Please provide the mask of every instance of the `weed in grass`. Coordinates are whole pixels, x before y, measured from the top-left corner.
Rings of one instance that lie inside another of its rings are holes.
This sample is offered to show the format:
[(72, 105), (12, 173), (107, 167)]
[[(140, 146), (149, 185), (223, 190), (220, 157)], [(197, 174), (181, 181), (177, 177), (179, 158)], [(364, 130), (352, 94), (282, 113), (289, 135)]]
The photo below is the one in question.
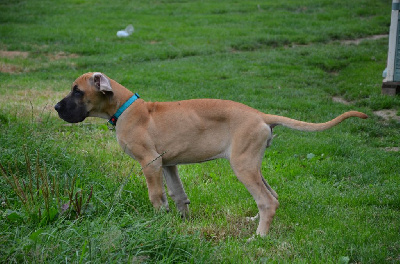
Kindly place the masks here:
[[(87, 195), (80, 189), (76, 189), (76, 180), (77, 176), (75, 176), (69, 186), (65, 186), (60, 191), (60, 182), (56, 177), (56, 175), (50, 176), (46, 169), (46, 164), (41, 164), (38, 152), (34, 166), (32, 163), (25, 148), (25, 160), (26, 168), (21, 171), (16, 168), (13, 172), (9, 163), (8, 170), (0, 163), (1, 174), (22, 203), (25, 212), (21, 212), (10, 210), (6, 211), (6, 216), (10, 221), (23, 222), (32, 222), (41, 226), (46, 225), (54, 221), (61, 215), (68, 218), (79, 218), (93, 206), (89, 204), (93, 193), (93, 186)], [(27, 179), (23, 176), (27, 174)]]

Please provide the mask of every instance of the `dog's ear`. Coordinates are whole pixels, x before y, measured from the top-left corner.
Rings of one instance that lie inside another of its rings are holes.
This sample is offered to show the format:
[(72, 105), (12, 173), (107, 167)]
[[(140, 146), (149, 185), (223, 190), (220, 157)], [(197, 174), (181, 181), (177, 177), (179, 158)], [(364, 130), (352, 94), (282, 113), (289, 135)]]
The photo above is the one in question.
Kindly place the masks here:
[(97, 72), (93, 74), (93, 79), (94, 85), (98, 90), (104, 94), (107, 92), (112, 92), (112, 88), (109, 79), (104, 75), (101, 73)]

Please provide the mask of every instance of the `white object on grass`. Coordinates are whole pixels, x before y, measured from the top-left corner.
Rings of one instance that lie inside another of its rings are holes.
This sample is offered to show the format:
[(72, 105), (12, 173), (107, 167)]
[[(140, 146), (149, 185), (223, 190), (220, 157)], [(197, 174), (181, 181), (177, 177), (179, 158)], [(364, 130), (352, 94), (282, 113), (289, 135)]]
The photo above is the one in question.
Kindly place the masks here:
[(121, 30), (117, 32), (117, 36), (120, 37), (127, 37), (131, 35), (134, 31), (134, 27), (132, 25), (128, 25), (124, 30)]

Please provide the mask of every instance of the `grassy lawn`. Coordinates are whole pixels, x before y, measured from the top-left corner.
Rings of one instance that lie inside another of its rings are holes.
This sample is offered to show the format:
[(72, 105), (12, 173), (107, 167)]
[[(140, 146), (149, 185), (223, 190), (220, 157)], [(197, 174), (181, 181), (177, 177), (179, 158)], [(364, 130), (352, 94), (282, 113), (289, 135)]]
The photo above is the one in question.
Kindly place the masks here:
[[(292, 1), (169, 1), (17, 0), (2, 0), (0, 4), (0, 165), (0, 263), (337, 263), (400, 263), (400, 97), (381, 96), (382, 72), (386, 66), (388, 39), (385, 35), (390, 29), (391, 2), (380, 0), (344, 1), (308, 0)], [(316, 133), (300, 132), (281, 127), (274, 129), (275, 137), (263, 160), (262, 173), (279, 195), (280, 205), (267, 237), (246, 242), (255, 232), (258, 224), (244, 219), (257, 213), (256, 204), (243, 185), (238, 181), (225, 159), (179, 167), (183, 183), (190, 200), (191, 218), (183, 222), (170, 199), (171, 213), (156, 213), (148, 200), (145, 180), (139, 164), (123, 153), (115, 138), (115, 131), (109, 130), (104, 120), (90, 118), (79, 124), (71, 125), (58, 118), (52, 106), (68, 93), (72, 81), (89, 70), (103, 72), (148, 101), (168, 101), (195, 98), (216, 98), (234, 100), (268, 113), (282, 115), (311, 122), (325, 122), (346, 111), (357, 110), (370, 115), (368, 120), (350, 119), (328, 131)], [(127, 38), (118, 38), (115, 33), (129, 24), (135, 26), (135, 32)]]

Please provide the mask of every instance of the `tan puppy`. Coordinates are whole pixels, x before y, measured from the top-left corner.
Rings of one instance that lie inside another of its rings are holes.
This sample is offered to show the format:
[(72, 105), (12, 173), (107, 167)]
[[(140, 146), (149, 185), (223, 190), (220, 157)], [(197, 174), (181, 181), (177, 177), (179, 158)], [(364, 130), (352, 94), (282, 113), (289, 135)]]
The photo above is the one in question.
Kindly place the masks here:
[(120, 115), (116, 124), (116, 134), (118, 142), (124, 151), (141, 164), (147, 182), (149, 198), (155, 208), (168, 208), (163, 181), (163, 175), (170, 195), (183, 215), (187, 215), (189, 201), (178, 175), (177, 165), (182, 164), (202, 162), (219, 158), (228, 159), (238, 179), (244, 184), (255, 200), (259, 210), (260, 221), (256, 233), (262, 236), (266, 235), (279, 204), (277, 199), (277, 195), (262, 177), (260, 168), (265, 149), (269, 146), (272, 138), (272, 128), (277, 125), (281, 125), (294, 129), (306, 131), (321, 131), (332, 127), (350, 117), (368, 118), (365, 114), (354, 111), (347, 112), (326, 123), (313, 124), (279, 116), (266, 114), (237, 102), (211, 99), (201, 99), (172, 102), (147, 102), (134, 96), (132, 92), (113, 80), (101, 73), (87, 73), (79, 77), (73, 84), (71, 92), (55, 106), (60, 117), (68, 122), (74, 123), (83, 121), (87, 117), (99, 117), (109, 119), (119, 111)]

